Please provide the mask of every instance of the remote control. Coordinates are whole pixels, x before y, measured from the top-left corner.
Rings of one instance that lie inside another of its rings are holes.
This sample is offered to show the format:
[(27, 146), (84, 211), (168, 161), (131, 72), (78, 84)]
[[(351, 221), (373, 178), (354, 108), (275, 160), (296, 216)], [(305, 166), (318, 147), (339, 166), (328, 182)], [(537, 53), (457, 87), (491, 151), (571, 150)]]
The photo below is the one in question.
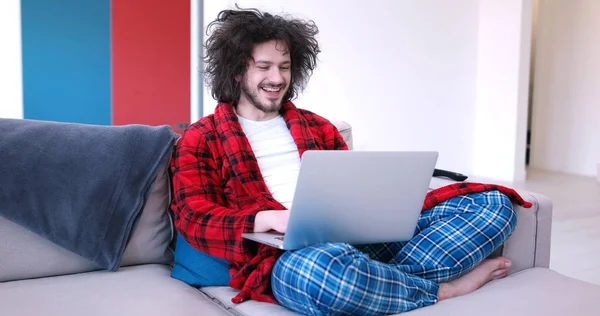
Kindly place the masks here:
[(441, 169), (434, 169), (433, 177), (446, 177), (456, 181), (463, 181), (465, 180), (469, 177), (465, 175), (460, 173), (450, 171)]

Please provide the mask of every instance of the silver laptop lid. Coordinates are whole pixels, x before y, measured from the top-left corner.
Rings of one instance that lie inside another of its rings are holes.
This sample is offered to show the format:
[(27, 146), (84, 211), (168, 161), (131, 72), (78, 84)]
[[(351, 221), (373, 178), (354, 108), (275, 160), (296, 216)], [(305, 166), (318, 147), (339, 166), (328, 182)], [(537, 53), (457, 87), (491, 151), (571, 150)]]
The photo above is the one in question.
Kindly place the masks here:
[(306, 151), (303, 156), (301, 167), (284, 244), (285, 248), (292, 249), (322, 242), (345, 242), (353, 244), (361, 244), (407, 240), (412, 237), (438, 157), (438, 152), (391, 152), (329, 151)]

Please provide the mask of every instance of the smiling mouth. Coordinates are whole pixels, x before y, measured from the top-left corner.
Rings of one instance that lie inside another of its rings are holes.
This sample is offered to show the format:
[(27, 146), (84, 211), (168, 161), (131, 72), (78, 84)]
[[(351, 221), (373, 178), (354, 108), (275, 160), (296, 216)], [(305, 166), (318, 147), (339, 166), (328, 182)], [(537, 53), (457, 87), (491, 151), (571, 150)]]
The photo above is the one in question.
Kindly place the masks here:
[(280, 92), (283, 89), (280, 87), (262, 87), (263, 90), (267, 92), (274, 93)]

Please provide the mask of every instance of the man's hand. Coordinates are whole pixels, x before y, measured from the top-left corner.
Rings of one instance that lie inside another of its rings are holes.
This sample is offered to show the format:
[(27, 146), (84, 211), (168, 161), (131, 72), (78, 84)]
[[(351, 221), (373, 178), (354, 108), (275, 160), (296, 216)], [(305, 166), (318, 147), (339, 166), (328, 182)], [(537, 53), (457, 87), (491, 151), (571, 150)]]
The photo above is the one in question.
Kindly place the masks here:
[(257, 213), (255, 217), (254, 228), (254, 232), (266, 232), (272, 230), (274, 230), (281, 233), (285, 233), (287, 228), (289, 216), (289, 210), (280, 210), (276, 211), (262, 211)]

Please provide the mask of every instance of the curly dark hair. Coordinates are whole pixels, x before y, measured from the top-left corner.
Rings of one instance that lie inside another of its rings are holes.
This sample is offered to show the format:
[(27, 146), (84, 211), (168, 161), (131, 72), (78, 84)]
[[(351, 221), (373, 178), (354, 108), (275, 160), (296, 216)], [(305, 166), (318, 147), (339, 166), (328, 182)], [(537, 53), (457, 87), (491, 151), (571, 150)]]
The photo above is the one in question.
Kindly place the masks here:
[(241, 91), (240, 82), (235, 80), (236, 75), (244, 76), (248, 62), (252, 57), (253, 45), (273, 40), (280, 40), (286, 43), (290, 54), (291, 62), (291, 75), (290, 86), (282, 101), (294, 100), (305, 87), (317, 63), (317, 56), (320, 51), (317, 40), (315, 38), (319, 31), (313, 20), (305, 21), (300, 19), (263, 13), (256, 9), (241, 9), (236, 6), (238, 10), (224, 10), (220, 12), (216, 20), (212, 21), (208, 26), (206, 34), (208, 38), (205, 45), (206, 51), (204, 73), (205, 81), (211, 92), (213, 98), (221, 102), (235, 103), (239, 100)]

